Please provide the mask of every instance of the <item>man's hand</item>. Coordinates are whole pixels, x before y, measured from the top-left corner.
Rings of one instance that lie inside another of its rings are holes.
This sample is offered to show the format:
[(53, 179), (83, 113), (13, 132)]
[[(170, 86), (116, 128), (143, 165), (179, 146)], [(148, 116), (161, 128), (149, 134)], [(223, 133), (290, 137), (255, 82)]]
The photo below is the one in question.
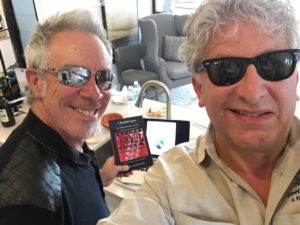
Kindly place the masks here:
[(121, 172), (125, 172), (129, 170), (129, 167), (126, 165), (121, 165), (119, 166), (115, 165), (115, 161), (114, 156), (110, 156), (105, 162), (102, 168), (99, 170), (102, 183), (104, 187), (106, 187), (110, 185), (113, 181), (115, 177), (127, 177), (133, 174), (132, 170), (126, 173), (119, 173)]

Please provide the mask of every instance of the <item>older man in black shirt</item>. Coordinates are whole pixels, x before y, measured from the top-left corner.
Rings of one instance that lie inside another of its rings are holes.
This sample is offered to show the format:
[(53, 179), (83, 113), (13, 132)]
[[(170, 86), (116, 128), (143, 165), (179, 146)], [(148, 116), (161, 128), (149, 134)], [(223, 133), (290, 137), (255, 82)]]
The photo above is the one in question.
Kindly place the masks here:
[[(83, 141), (94, 134), (99, 123), (99, 118), (105, 110), (109, 101), (112, 76), (110, 69), (111, 63), (111, 49), (101, 26), (93, 20), (91, 14), (84, 10), (77, 10), (63, 14), (53, 16), (37, 28), (25, 51), (27, 67), (26, 76), (30, 91), (28, 100), (33, 104), (27, 116), (18, 128), (13, 132), (0, 149), (0, 225), (56, 225), (60, 224), (71, 225), (95, 225), (98, 219), (103, 218), (110, 214), (104, 198), (103, 186), (93, 153)], [(114, 173), (128, 170), (128, 166), (115, 166)]]

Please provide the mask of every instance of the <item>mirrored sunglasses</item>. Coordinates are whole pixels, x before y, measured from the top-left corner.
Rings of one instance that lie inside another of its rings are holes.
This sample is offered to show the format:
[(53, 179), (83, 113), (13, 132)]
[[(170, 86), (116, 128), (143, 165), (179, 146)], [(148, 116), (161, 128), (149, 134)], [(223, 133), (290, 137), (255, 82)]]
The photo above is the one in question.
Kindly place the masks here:
[(270, 81), (280, 81), (288, 78), (294, 73), (297, 62), (300, 57), (300, 49), (288, 49), (266, 53), (252, 58), (232, 57), (227, 57), (208, 59), (201, 62), (195, 62), (194, 67), (195, 72), (201, 72), (205, 68), (208, 74), (210, 81), (214, 84), (218, 86), (228, 86), (236, 83), (240, 81), (244, 76), (246, 71), (249, 64), (253, 64), (256, 69), (258, 74), (264, 79)]
[[(59, 83), (66, 86), (75, 87), (81, 87), (87, 84), (90, 79), (92, 75), (92, 73), (87, 69), (83, 67), (63, 67), (58, 69), (54, 68), (46, 68), (45, 70), (49, 72), (57, 72), (58, 76)], [(112, 71), (100, 71), (100, 70), (95, 73), (95, 80), (97, 85), (99, 89), (103, 91), (108, 90), (111, 88), (113, 79), (114, 77), (113, 73), (110, 72)]]

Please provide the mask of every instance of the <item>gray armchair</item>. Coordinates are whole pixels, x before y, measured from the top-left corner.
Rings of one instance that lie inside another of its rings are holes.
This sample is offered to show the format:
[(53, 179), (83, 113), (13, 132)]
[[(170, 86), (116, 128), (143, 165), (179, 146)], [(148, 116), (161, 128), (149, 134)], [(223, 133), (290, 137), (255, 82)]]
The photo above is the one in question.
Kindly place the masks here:
[(178, 56), (178, 46), (182, 43), (184, 36), (184, 25), (190, 15), (155, 14), (149, 16), (139, 19), (138, 22), (141, 34), (141, 43), (146, 46), (146, 55), (143, 57), (145, 69), (154, 72), (158, 75), (158, 79), (165, 84), (171, 89), (172, 88), (187, 84), (191, 82), (191, 75), (184, 64)]
[(141, 63), (142, 58), (145, 54), (145, 46), (139, 44), (137, 45), (129, 45), (121, 47), (115, 49), (114, 54), (118, 80), (122, 88), (125, 84), (126, 86), (132, 85), (135, 80), (139, 81), (139, 84), (142, 85), (149, 80), (158, 80), (158, 75), (154, 72), (144, 70)]

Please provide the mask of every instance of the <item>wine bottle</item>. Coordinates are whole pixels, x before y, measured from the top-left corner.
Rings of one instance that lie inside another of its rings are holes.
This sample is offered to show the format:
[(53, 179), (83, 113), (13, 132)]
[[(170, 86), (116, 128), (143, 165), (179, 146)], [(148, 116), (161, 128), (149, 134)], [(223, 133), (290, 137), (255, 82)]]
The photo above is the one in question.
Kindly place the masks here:
[(9, 127), (15, 125), (15, 118), (11, 108), (9, 104), (7, 99), (3, 96), (3, 93), (1, 89), (0, 90), (0, 121), (3, 127)]
[(0, 30), (3, 30), (2, 20), (2, 16), (0, 14)]

